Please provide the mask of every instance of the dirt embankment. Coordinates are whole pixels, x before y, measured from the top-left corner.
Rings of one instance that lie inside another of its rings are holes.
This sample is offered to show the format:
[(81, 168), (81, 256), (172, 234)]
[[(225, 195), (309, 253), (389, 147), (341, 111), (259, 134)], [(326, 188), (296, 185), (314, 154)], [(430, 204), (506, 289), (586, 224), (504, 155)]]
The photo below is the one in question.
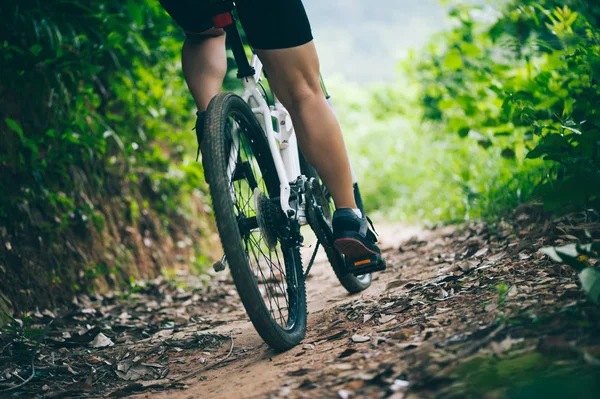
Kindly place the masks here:
[(20, 215), (14, 215), (10, 226), (0, 226), (0, 322), (7, 321), (5, 313), (19, 312), (37, 307), (51, 307), (70, 302), (77, 294), (95, 292), (103, 293), (128, 284), (131, 278), (136, 280), (155, 278), (162, 269), (193, 268), (197, 255), (205, 256), (204, 265), (219, 255), (219, 245), (214, 226), (206, 206), (206, 198), (200, 194), (191, 196), (193, 216), (185, 216), (176, 210), (155, 211), (160, 194), (153, 186), (151, 176), (142, 171), (138, 173), (138, 184), (124, 183), (119, 174), (106, 172), (101, 181), (90, 182), (85, 171), (73, 166), (68, 174), (75, 183), (77, 211), (57, 217), (45, 215), (41, 210), (24, 203)]

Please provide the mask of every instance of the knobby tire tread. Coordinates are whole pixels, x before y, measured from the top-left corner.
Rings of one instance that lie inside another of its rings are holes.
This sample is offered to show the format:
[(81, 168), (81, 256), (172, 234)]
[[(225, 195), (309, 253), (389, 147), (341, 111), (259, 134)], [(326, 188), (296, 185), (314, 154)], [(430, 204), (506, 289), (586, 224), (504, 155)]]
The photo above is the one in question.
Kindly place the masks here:
[[(231, 93), (220, 93), (209, 103), (204, 124), (204, 138), (202, 144), (203, 164), (211, 195), (215, 217), (222, 244), (229, 263), (232, 277), (242, 302), (252, 323), (263, 340), (276, 351), (285, 351), (297, 345), (305, 336), (307, 314), (305, 282), (303, 276), (299, 247), (284, 251), (282, 245), (282, 252), (287, 276), (290, 272), (289, 262), (294, 262), (292, 266), (298, 283), (298, 313), (294, 327), (289, 330), (284, 329), (272, 318), (259, 290), (253, 271), (248, 265), (242, 236), (239, 230), (234, 211), (234, 206), (230, 193), (230, 187), (226, 171), (228, 158), (226, 138), (224, 136), (224, 128), (231, 109), (234, 109), (246, 119), (251, 127), (252, 138), (257, 144), (268, 150), (268, 143), (260, 125), (247, 104), (238, 96)], [(260, 168), (269, 191), (275, 190), (267, 182), (275, 182), (276, 170), (273, 164), (271, 168)], [(279, 186), (277, 177), (277, 191)]]
[[(345, 268), (344, 261), (341, 254), (333, 247), (322, 244), (328, 260), (334, 271), (341, 285), (351, 294), (359, 293), (367, 289), (371, 284), (371, 278), (366, 281), (362, 281), (356, 276), (350, 273), (344, 273)], [(303, 174), (308, 178), (315, 178), (321, 181), (321, 180), (315, 168), (307, 162), (303, 155), (300, 152), (300, 161), (302, 174)]]

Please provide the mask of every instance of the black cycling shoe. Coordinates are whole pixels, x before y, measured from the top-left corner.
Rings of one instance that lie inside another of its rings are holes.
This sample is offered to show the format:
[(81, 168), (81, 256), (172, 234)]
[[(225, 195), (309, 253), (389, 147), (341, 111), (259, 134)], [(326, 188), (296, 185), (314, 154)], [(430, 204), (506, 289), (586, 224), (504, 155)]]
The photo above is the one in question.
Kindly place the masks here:
[[(334, 236), (334, 245), (336, 249), (344, 254), (347, 259), (357, 260), (366, 259), (373, 257), (380, 257), (381, 251), (376, 244), (377, 240), (372, 223), (367, 217), (363, 216), (362, 218), (358, 217), (352, 209), (346, 208), (341, 208), (334, 212), (332, 223)], [(371, 225), (372, 230), (368, 227)]]
[(197, 114), (197, 118), (195, 126), (196, 135), (197, 137), (198, 147), (196, 161), (198, 161), (200, 153), (200, 147), (203, 137), (203, 132), (205, 116), (206, 112), (204, 111), (202, 112), (198, 112)]

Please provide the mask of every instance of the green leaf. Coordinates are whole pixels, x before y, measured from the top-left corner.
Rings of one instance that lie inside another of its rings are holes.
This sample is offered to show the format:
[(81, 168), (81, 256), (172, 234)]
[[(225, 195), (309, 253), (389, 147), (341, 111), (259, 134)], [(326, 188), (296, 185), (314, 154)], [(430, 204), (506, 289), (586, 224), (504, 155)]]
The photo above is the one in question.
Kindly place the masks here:
[(572, 267), (576, 270), (580, 271), (588, 267), (588, 264), (578, 259), (579, 255), (590, 255), (593, 249), (592, 244), (579, 245), (575, 243), (571, 243), (558, 247), (543, 247), (537, 251), (549, 256), (553, 260), (557, 262), (564, 263)]
[(459, 50), (457, 49), (452, 49), (447, 53), (443, 62), (443, 66), (449, 69), (454, 71), (459, 69), (463, 67), (463, 61)]
[(469, 57), (475, 57), (479, 56), (482, 52), (480, 48), (476, 45), (472, 43), (466, 42), (461, 44), (461, 50), (463, 54)]
[(22, 141), (24, 138), (24, 136), (22, 128), (19, 123), (14, 120), (10, 118), (5, 118), (5, 122), (9, 128), (13, 131), (18, 134)]
[(149, 48), (145, 40), (139, 34), (135, 32), (131, 32), (131, 34), (135, 41), (136, 41), (140, 48), (146, 56), (149, 56), (151, 53)]
[(515, 151), (513, 149), (509, 148), (502, 149), (501, 156), (508, 159), (515, 159), (516, 157)]
[(582, 288), (586, 293), (592, 302), (596, 303), (600, 303), (600, 270), (590, 267), (585, 267), (579, 274), (579, 278), (582, 284)]
[(562, 262), (562, 257), (558, 255), (558, 254), (555, 247), (544, 247), (540, 249), (537, 251), (548, 256), (553, 260), (557, 262)]
[(532, 159), (538, 158), (544, 155), (555, 155), (564, 157), (568, 155), (571, 146), (565, 137), (559, 134), (548, 134), (542, 138), (536, 147), (527, 154), (525, 158)]
[(462, 138), (467, 137), (471, 129), (468, 127), (463, 127), (458, 130), (458, 135)]

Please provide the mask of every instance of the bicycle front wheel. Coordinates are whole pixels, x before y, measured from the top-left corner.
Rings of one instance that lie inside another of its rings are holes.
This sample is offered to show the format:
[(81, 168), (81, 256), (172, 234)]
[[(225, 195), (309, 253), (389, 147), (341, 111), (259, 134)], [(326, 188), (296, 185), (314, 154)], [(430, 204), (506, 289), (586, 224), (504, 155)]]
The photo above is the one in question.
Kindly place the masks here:
[(209, 105), (204, 124), (204, 138), (202, 144), (203, 163), (206, 179), (209, 184), (217, 226), (233, 279), (243, 304), (255, 328), (264, 341), (275, 350), (284, 351), (296, 345), (304, 338), (307, 318), (305, 285), (300, 254), (300, 236), (298, 223), (284, 216), (278, 201), (280, 187), (278, 177), (264, 132), (247, 104), (239, 96), (229, 93), (222, 93), (214, 98)]

